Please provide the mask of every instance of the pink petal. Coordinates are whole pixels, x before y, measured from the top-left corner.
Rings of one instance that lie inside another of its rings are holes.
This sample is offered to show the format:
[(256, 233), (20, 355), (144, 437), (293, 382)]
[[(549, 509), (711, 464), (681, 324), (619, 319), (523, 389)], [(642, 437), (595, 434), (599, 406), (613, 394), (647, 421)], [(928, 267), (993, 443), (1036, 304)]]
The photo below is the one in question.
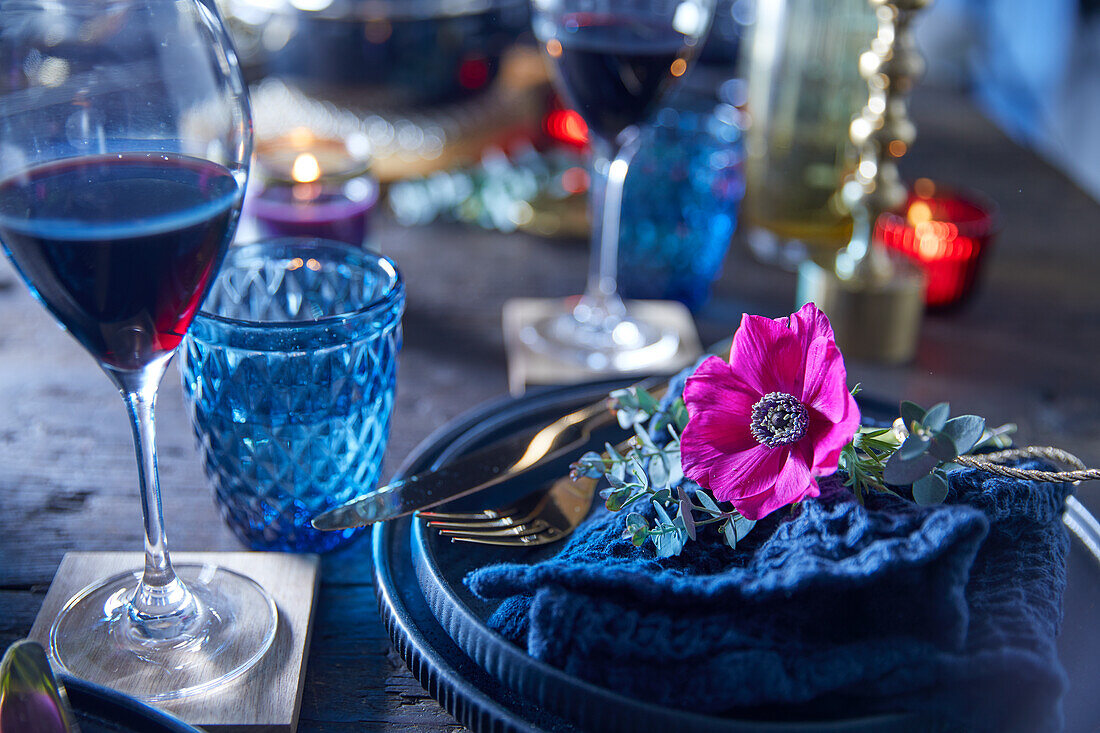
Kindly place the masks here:
[(759, 445), (750, 433), (751, 409), (760, 396), (750, 391), (733, 373), (729, 364), (715, 356), (703, 362), (687, 381), (683, 395), (690, 419), (681, 436), (681, 463), (687, 476), (709, 488), (719, 485), (726, 486), (737, 477), (720, 475), (729, 457), (749, 450)]
[[(748, 450), (721, 454), (701, 463), (689, 465), (689, 459), (683, 459), (685, 475), (713, 492), (718, 500), (736, 502), (740, 497), (752, 495), (769, 490), (787, 459), (789, 452), (786, 448), (773, 449), (758, 445)], [(682, 457), (688, 454), (682, 451)]]
[(732, 370), (747, 384), (762, 395), (776, 391), (797, 395), (802, 394), (802, 376), (804, 353), (798, 337), (784, 324), (775, 320), (744, 313), (741, 324), (734, 336), (730, 359)]
[(824, 337), (831, 341), (835, 341), (834, 333), (828, 318), (813, 302), (803, 305), (801, 309), (790, 316), (790, 327), (799, 337), (802, 342), (807, 346), (817, 338)]
[(794, 449), (777, 477), (774, 495), (778, 506), (785, 506), (800, 500), (809, 494), (815, 496), (819, 493), (810, 473), (810, 469), (802, 450)]
[(839, 467), (839, 460), (844, 446), (836, 447), (826, 450), (826, 446), (820, 446), (815, 454), (814, 463), (810, 474), (815, 477), (822, 477), (831, 475), (837, 471)]
[[(758, 442), (751, 434), (748, 420), (740, 421), (698, 417), (690, 420), (681, 436), (681, 462), (687, 476), (700, 483), (704, 482), (690, 472), (706, 477), (717, 470), (714, 464), (725, 461), (731, 456), (740, 454), (758, 447)], [(704, 485), (710, 488), (709, 477)]]
[(806, 358), (806, 375), (801, 400), (803, 404), (816, 410), (828, 419), (835, 422), (841, 420), (847, 412), (851, 396), (847, 383), (847, 377), (843, 358), (835, 343), (821, 336), (811, 343)]
[(754, 390), (734, 372), (730, 365), (718, 357), (710, 357), (703, 362), (687, 380), (683, 392), (683, 398), (690, 417), (708, 413), (715, 410), (744, 416), (746, 420), (751, 419), (752, 406), (761, 398), (762, 394)]
[(810, 409), (807, 435), (802, 441), (813, 446), (812, 473), (816, 476), (828, 475), (837, 469), (840, 454), (857, 430), (860, 423), (860, 411), (854, 399), (849, 393), (846, 397), (846, 408), (840, 419), (834, 422), (822, 415), (814, 409)]
[(744, 517), (754, 520), (761, 519), (776, 510), (807, 498), (818, 496), (820, 492), (818, 485), (813, 479), (805, 462), (796, 452), (792, 452), (776, 479), (773, 489), (734, 500), (733, 504)]
[(689, 415), (689, 421), (683, 435), (689, 435), (689, 444), (696, 440), (710, 444), (719, 449), (729, 452), (746, 449), (756, 444), (749, 431), (752, 407), (761, 398), (733, 375), (729, 365), (717, 357), (713, 357), (702, 364), (686, 383), (683, 396)]

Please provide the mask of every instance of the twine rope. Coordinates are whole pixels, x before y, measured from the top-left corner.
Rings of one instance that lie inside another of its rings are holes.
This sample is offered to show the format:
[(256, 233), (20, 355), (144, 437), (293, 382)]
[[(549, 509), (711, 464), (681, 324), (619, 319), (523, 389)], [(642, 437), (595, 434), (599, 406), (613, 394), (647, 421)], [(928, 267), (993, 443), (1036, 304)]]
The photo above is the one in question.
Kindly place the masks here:
[[(1100, 469), (1089, 469), (1079, 458), (1061, 449), (1048, 446), (1029, 446), (1029, 447), (1010, 449), (979, 456), (960, 456), (953, 461), (959, 465), (976, 469), (1015, 479), (1056, 482), (1075, 482), (1087, 480), (1100, 480)], [(1001, 465), (1003, 461), (1024, 457), (1041, 458), (1073, 467), (1072, 471), (1047, 471), (1022, 469)]]

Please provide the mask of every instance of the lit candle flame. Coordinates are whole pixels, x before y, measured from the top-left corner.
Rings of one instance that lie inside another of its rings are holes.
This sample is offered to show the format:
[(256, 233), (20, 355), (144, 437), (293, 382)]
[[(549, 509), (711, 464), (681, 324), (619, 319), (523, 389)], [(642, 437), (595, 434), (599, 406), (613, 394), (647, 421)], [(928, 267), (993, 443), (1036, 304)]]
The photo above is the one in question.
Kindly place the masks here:
[(907, 217), (910, 224), (915, 227), (928, 222), (932, 221), (933, 217), (931, 208), (927, 202), (919, 200), (912, 203), (908, 211)]
[(316, 157), (310, 153), (301, 153), (296, 157), (291, 170), (291, 175), (294, 181), (300, 183), (309, 183), (318, 180), (321, 175), (321, 170)]

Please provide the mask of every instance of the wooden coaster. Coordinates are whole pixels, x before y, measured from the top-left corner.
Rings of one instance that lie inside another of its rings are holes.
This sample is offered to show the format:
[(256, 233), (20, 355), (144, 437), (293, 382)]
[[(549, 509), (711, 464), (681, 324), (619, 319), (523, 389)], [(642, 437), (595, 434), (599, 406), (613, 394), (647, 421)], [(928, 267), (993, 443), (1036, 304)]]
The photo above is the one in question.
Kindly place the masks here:
[[(524, 329), (544, 318), (560, 311), (562, 299), (517, 298), (506, 301), (503, 310), (503, 325), (510, 393), (516, 396), (522, 395), (528, 385), (572, 384), (634, 373), (591, 369), (575, 362), (569, 362), (532, 348), (522, 337)], [(692, 364), (702, 353), (699, 337), (689, 310), (680, 302), (656, 300), (634, 300), (626, 302), (629, 310), (641, 320), (675, 332), (679, 338), (679, 346), (675, 354), (664, 363), (641, 370), (635, 374), (672, 374)]]
[[(292, 733), (296, 730), (303, 687), (306, 655), (309, 646), (315, 602), (320, 574), (319, 556), (278, 553), (210, 553), (172, 552), (172, 562), (180, 564), (209, 562), (235, 571), (253, 579), (270, 593), (277, 605), (279, 617), (276, 635), (271, 648), (257, 666), (229, 685), (209, 693), (153, 704), (190, 724), (221, 733)], [(71, 553), (64, 556), (29, 636), (47, 646), (50, 626), (65, 602), (79, 591), (96, 580), (144, 566), (141, 553)]]

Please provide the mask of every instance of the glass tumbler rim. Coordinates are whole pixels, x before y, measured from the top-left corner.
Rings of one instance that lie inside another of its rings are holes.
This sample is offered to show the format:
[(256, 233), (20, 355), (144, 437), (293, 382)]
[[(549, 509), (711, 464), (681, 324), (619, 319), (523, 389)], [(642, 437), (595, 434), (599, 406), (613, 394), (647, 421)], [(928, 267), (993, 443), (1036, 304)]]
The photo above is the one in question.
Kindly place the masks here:
[[(358, 308), (306, 321), (294, 320), (258, 320), (235, 318), (210, 312), (201, 308), (195, 315), (195, 325), (206, 323), (218, 330), (229, 329), (242, 333), (275, 335), (288, 332), (301, 333), (354, 323), (377, 320), (380, 315), (392, 314), (387, 320), (397, 321), (402, 311), (405, 287), (403, 276), (394, 261), (387, 256), (339, 241), (313, 237), (285, 237), (231, 246), (222, 265), (223, 270), (232, 265), (233, 258), (273, 251), (305, 256), (309, 252), (337, 254), (340, 258), (353, 257), (366, 268), (380, 273), (386, 278), (385, 287), (379, 294)], [(194, 338), (197, 332), (193, 327), (187, 336)], [(221, 276), (220, 271), (214, 280), (215, 284)]]

